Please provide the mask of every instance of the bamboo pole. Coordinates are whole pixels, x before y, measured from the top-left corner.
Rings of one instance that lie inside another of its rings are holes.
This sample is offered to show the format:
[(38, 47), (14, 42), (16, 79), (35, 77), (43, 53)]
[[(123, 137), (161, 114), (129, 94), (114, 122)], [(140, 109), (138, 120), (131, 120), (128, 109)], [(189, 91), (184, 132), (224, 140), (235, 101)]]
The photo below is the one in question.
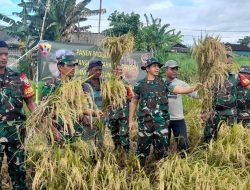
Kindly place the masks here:
[[(40, 38), (40, 43), (43, 39), (43, 35), (45, 26), (45, 22), (47, 17), (48, 12), (50, 8), (50, 6), (51, 0), (48, 0), (46, 5), (45, 12), (43, 19), (41, 31)], [(38, 105), (38, 91), (39, 75), (39, 71), (38, 66), (37, 64), (36, 79), (36, 102)]]

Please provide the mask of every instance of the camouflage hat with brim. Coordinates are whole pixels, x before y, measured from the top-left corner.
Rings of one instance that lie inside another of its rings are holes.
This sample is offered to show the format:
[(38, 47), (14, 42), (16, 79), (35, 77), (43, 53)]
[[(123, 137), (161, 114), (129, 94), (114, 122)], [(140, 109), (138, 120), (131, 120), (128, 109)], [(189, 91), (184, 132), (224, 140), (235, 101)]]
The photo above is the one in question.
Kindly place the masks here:
[(241, 73), (245, 73), (250, 74), (250, 66), (248, 65), (243, 65), (240, 67), (240, 71), (239, 72)]
[(174, 68), (178, 67), (179, 68), (180, 67), (176, 61), (174, 60), (169, 60), (164, 64), (163, 68)]
[(59, 50), (55, 52), (56, 58), (58, 61), (58, 63), (61, 63), (67, 65), (78, 65), (78, 63), (73, 52), (69, 50)]
[(141, 66), (142, 71), (143, 70), (146, 70), (146, 68), (154, 64), (158, 64), (160, 68), (164, 65), (162, 64), (161, 64), (157, 58), (151, 57), (153, 58), (148, 59), (145, 65)]

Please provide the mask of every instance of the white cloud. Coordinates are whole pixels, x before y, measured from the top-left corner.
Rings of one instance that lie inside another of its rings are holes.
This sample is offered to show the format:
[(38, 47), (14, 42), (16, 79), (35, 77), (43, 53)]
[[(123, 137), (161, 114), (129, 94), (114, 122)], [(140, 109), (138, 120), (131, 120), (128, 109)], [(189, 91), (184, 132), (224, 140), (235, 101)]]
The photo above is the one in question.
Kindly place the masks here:
[[(250, 0), (209, 0), (211, 1), (203, 0), (153, 0), (128, 0), (118, 1), (118, 0), (111, 4), (106, 3), (106, 7), (108, 11), (108, 15), (116, 9), (121, 12), (123, 11), (129, 13), (133, 11), (137, 13), (141, 14), (141, 20), (145, 22), (143, 15), (145, 13), (152, 13), (153, 17), (157, 17), (161, 18), (163, 23), (169, 23), (171, 28), (176, 28), (177, 30), (181, 30), (184, 37), (184, 41), (190, 44), (193, 42), (193, 38), (201, 35), (201, 31), (215, 35), (220, 35), (223, 41), (236, 42), (238, 39), (250, 34), (250, 24)], [(226, 32), (228, 31), (247, 31), (245, 32)], [(105, 7), (105, 0), (104, 5)]]
[(6, 6), (10, 8), (13, 8), (18, 6), (10, 0), (0, 0), (1, 7), (2, 6)]
[(149, 5), (147, 9), (151, 11), (156, 11), (163, 10), (171, 8), (172, 4), (170, 1), (164, 1), (160, 2), (157, 2)]
[(11, 13), (16, 11), (18, 8), (17, 4), (13, 2), (10, 0), (0, 0), (0, 5), (1, 3), (0, 9), (0, 13), (5, 14), (11, 15)]
[[(223, 41), (236, 42), (238, 39), (250, 34), (250, 11), (250, 0), (207, 0), (133, 0), (103, 0), (103, 5), (102, 7), (107, 9), (107, 14), (102, 15), (101, 30), (107, 29), (109, 24), (107, 19), (110, 14), (116, 10), (127, 13), (131, 13), (132, 11), (141, 15), (141, 21), (145, 22), (144, 13), (148, 14), (152, 13), (153, 17), (157, 17), (162, 19), (162, 23), (169, 23), (171, 28), (175, 28), (182, 31), (185, 43), (192, 44), (193, 38), (200, 35), (201, 31), (207, 31), (207, 33), (221, 36)], [(17, 5), (10, 0), (0, 0), (1, 7), (0, 8), (0, 13), (8, 13), (8, 15), (17, 10)], [(98, 31), (98, 16), (91, 16), (88, 21), (81, 25), (87, 25), (91, 24), (93, 26), (91, 31), (96, 32)], [(100, 0), (92, 0), (87, 7), (91, 9), (98, 9)], [(244, 32), (222, 32), (224, 31), (246, 31)], [(210, 30), (215, 30), (211, 32)]]

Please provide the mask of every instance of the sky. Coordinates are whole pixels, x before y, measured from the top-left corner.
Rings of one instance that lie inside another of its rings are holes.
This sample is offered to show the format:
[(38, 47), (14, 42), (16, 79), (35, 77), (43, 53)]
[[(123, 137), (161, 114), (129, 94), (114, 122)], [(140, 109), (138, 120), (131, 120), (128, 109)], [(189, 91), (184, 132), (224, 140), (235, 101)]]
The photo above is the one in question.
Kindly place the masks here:
[[(216, 36), (220, 36), (223, 42), (237, 43), (238, 39), (242, 38), (245, 36), (250, 36), (250, 0), (102, 0), (102, 7), (106, 9), (108, 12), (102, 15), (101, 26), (101, 30), (107, 29), (109, 27), (108, 16), (116, 10), (127, 13), (135, 12), (141, 15), (141, 21), (145, 23), (144, 13), (152, 14), (154, 18), (161, 18), (163, 24), (170, 24), (169, 29), (176, 29), (176, 31), (181, 31), (183, 43), (187, 45), (192, 45), (194, 38), (197, 39), (201, 34), (208, 34)], [(0, 0), (1, 7), (0, 8), (0, 13), (10, 16), (12, 12), (18, 11), (18, 4), (21, 0)], [(98, 16), (92, 16), (82, 25), (92, 25), (91, 32), (98, 32)], [(86, 6), (91, 9), (98, 9), (99, 7), (100, 0), (93, 0)]]

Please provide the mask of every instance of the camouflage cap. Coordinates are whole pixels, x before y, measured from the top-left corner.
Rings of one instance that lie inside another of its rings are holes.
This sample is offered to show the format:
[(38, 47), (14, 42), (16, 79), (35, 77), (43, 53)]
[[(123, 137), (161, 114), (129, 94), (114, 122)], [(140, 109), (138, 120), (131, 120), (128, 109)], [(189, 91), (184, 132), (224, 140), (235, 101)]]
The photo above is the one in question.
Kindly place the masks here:
[(151, 57), (153, 58), (148, 59), (145, 65), (141, 66), (142, 71), (143, 70), (147, 70), (145, 69), (153, 64), (158, 64), (160, 68), (163, 66), (159, 61), (157, 58)]
[(170, 60), (168, 61), (164, 64), (163, 68), (172, 68), (179, 67), (178, 63), (174, 60)]
[(240, 67), (240, 71), (239, 72), (241, 73), (245, 73), (250, 74), (250, 66), (248, 65), (243, 65)]
[(78, 62), (76, 61), (75, 54), (70, 50), (57, 50), (55, 53), (56, 58), (58, 61), (58, 63), (62, 63), (66, 65), (78, 65)]

